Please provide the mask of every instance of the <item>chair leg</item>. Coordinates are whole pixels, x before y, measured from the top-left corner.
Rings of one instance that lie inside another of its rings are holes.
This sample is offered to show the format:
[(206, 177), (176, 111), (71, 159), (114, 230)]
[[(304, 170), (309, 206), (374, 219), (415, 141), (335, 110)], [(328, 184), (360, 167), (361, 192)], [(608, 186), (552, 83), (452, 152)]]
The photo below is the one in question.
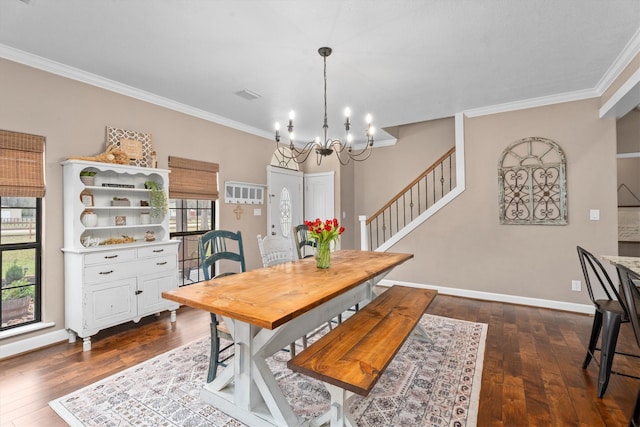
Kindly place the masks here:
[(216, 378), (219, 355), (220, 341), (217, 328), (218, 322), (215, 316), (212, 312), (210, 325), (211, 333), (211, 348), (209, 366), (207, 379), (207, 383), (212, 382)]
[(295, 357), (296, 354), (295, 343), (296, 342), (292, 342), (290, 345), (290, 350), (291, 358)]
[(637, 396), (635, 405), (633, 413), (629, 423), (629, 427), (640, 427), (640, 391), (639, 389)]
[(606, 390), (609, 381), (613, 359), (614, 358), (616, 345), (621, 322), (621, 317), (619, 314), (608, 311), (603, 313), (603, 325), (602, 348), (601, 353), (602, 355), (599, 373), (598, 390), (598, 397), (602, 398)]
[(585, 359), (582, 366), (583, 369), (586, 369), (592, 360), (593, 356), (600, 333), (602, 326), (602, 312), (596, 310), (594, 319), (590, 338), (588, 348)]

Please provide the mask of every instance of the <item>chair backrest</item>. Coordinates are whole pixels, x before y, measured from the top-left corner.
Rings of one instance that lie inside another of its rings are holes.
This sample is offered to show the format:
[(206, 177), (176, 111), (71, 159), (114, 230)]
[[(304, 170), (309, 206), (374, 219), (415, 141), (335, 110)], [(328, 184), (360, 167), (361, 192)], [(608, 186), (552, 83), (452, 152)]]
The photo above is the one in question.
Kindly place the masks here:
[[(199, 250), (202, 267), (206, 281), (213, 278), (238, 272), (246, 272), (245, 261), (241, 234), (240, 231), (234, 232), (223, 230), (213, 230), (204, 234), (199, 241)], [(215, 263), (221, 260), (227, 260), (239, 263), (238, 271), (233, 271), (223, 272), (213, 276), (212, 272), (214, 271)]]
[(640, 345), (640, 289), (638, 288), (640, 285), (640, 275), (625, 267), (617, 264), (618, 275), (620, 276), (621, 284), (623, 291), (623, 303), (629, 315), (628, 316), (634, 332), (639, 347)]
[[(621, 301), (621, 296), (616, 288), (607, 272), (597, 258), (592, 254), (579, 246), (577, 246), (578, 254), (589, 296), (592, 302), (597, 305), (596, 300), (599, 299), (603, 299), (597, 297), (594, 292), (594, 286), (603, 291), (607, 299)], [(592, 281), (592, 278), (598, 279)]]
[(313, 254), (307, 254), (305, 251), (306, 248), (315, 248), (317, 243), (313, 240), (309, 240), (308, 227), (304, 224), (293, 227), (293, 232), (297, 254), (299, 259), (307, 257), (313, 256)]
[(260, 251), (264, 267), (280, 264), (294, 260), (294, 256), (292, 247), (291, 240), (280, 236), (265, 236), (264, 238), (259, 235), (257, 237), (259, 249)]

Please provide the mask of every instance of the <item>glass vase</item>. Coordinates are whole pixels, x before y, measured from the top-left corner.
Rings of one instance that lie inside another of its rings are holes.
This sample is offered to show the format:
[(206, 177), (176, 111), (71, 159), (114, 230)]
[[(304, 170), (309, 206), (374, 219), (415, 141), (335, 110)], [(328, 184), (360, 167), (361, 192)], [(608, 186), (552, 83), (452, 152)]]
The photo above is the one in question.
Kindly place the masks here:
[(330, 248), (330, 241), (326, 242), (322, 242), (317, 244), (315, 255), (317, 267), (321, 269), (326, 269), (330, 267), (330, 263), (331, 259), (330, 257), (331, 253)]

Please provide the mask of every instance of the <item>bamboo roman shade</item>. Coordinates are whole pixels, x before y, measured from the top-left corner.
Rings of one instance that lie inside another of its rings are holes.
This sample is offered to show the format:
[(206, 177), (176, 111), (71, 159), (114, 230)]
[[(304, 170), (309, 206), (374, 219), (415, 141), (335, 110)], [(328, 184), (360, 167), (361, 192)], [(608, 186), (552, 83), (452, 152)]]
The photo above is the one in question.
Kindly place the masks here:
[(219, 164), (170, 156), (169, 157), (169, 168), (171, 172), (169, 182), (169, 199), (218, 200), (217, 174), (219, 170)]
[(45, 137), (9, 131), (0, 130), (0, 196), (7, 197), (43, 197), (45, 193), (44, 168), (44, 157)]

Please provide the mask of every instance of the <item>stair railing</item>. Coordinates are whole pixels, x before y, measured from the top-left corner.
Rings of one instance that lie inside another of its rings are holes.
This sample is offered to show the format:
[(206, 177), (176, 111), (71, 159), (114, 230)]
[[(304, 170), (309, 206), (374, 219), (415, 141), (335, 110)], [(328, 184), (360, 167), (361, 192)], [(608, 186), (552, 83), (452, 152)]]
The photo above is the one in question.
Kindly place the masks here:
[(368, 239), (367, 246), (372, 250), (376, 249), (441, 199), (456, 186), (455, 155), (456, 147), (454, 146), (437, 160), (374, 214), (365, 221)]

